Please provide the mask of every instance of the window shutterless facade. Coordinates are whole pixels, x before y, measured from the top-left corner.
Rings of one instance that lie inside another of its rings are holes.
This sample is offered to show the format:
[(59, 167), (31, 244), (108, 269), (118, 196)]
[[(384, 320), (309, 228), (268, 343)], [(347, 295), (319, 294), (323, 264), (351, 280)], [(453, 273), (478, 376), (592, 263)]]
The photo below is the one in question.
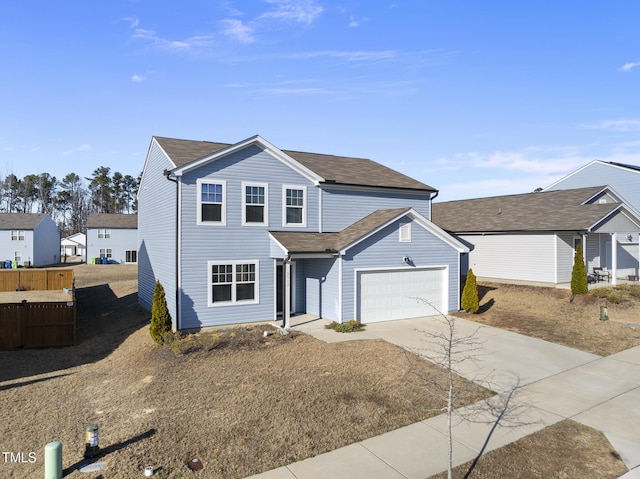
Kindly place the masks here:
[(126, 251), (125, 252), (125, 262), (128, 263), (137, 263), (137, 251), (135, 250), (128, 250)]
[(226, 192), (226, 182), (219, 180), (198, 179), (197, 182), (198, 197), (197, 202), (198, 209), (197, 216), (197, 224), (226, 225), (226, 206), (225, 202)]
[(99, 229), (98, 230), (98, 239), (107, 239), (111, 238), (111, 229), (107, 228), (101, 228)]
[(243, 200), (243, 212), (242, 225), (268, 225), (268, 185), (261, 183), (248, 183), (242, 182)]
[(110, 248), (100, 248), (100, 258), (111, 258), (112, 256), (112, 249)]
[(220, 306), (236, 304), (259, 303), (258, 281), (259, 275), (259, 265), (258, 261), (220, 262), (211, 261), (208, 263), (209, 283), (208, 302), (209, 306)]
[(306, 188), (303, 186), (295, 186), (283, 185), (283, 226), (306, 226)]
[(11, 233), (11, 240), (14, 241), (24, 241), (25, 239), (25, 232), (21, 230), (12, 230)]

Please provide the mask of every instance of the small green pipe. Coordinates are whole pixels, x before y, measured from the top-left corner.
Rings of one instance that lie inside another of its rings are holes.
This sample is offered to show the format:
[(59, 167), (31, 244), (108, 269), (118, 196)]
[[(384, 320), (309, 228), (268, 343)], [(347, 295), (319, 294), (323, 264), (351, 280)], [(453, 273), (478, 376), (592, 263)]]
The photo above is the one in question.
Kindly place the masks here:
[(62, 479), (62, 443), (57, 441), (48, 443), (45, 447), (45, 468), (44, 479)]

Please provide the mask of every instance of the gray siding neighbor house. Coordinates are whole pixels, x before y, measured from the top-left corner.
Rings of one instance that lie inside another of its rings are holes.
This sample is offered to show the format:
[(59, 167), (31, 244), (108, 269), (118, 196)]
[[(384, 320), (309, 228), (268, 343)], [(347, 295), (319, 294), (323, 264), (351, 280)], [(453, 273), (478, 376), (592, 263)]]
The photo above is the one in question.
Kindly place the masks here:
[(581, 243), (588, 272), (597, 278), (606, 278), (614, 284), (618, 278), (638, 277), (640, 218), (635, 210), (626, 204), (617, 192), (607, 186), (590, 187), (446, 202), (433, 204), (433, 222), (468, 245), (471, 251), (463, 263), (463, 270), (470, 267), (480, 279), (551, 285), (570, 283), (576, 246)]
[[(163, 284), (175, 330), (261, 321), (281, 320), (288, 327), (291, 314), (308, 313), (340, 322), (356, 319), (367, 322), (408, 318), (459, 309), (460, 254), (469, 250), (430, 221), (432, 197), (437, 193), (435, 189), (375, 162), (364, 159), (281, 150), (258, 135), (233, 144), (152, 137), (138, 193), (139, 231), (139, 301), (150, 309), (156, 280)], [(424, 298), (429, 304), (420, 303), (415, 298)]]
[(138, 243), (138, 214), (95, 214), (88, 217), (86, 227), (86, 256), (88, 264), (98, 259), (102, 262), (123, 264), (128, 263), (137, 264), (138, 253), (137, 249)]
[(44, 266), (60, 262), (60, 232), (55, 223), (50, 216), (43, 214), (19, 213), (0, 213), (0, 261), (4, 266), (8, 260), (20, 266), (26, 265)]

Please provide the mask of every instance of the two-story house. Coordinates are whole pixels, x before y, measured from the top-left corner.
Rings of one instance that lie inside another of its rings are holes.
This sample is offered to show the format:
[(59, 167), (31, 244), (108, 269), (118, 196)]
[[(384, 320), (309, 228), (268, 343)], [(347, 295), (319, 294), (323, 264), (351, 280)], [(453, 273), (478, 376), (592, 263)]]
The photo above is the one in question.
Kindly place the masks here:
[(6, 261), (10, 261), (12, 266), (43, 266), (58, 263), (60, 259), (60, 231), (51, 217), (45, 214), (25, 213), (0, 213), (0, 262), (6, 266)]
[(88, 263), (95, 262), (118, 263), (122, 264), (129, 263), (137, 263), (137, 256), (138, 234), (137, 230), (138, 220), (138, 214), (93, 214), (88, 217), (86, 225), (86, 257)]
[(175, 330), (281, 319), (287, 327), (291, 314), (304, 312), (340, 322), (358, 318), (363, 323), (423, 316), (459, 309), (460, 275), (460, 254), (469, 250), (430, 221), (431, 201), (437, 190), (378, 163), (364, 159), (281, 150), (258, 135), (233, 144), (153, 137), (147, 154), (138, 195), (139, 267), (139, 301), (150, 309), (157, 279), (164, 286)]

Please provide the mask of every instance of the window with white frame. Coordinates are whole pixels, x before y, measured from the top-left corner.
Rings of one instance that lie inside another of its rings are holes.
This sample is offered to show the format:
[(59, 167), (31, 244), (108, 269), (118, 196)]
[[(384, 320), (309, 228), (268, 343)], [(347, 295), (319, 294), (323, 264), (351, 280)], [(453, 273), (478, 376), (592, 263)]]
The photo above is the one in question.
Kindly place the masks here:
[(399, 230), (399, 241), (402, 242), (411, 242), (411, 223), (404, 223), (406, 224), (401, 224)]
[(135, 250), (128, 250), (126, 251), (125, 252), (125, 262), (128, 263), (137, 263), (137, 251)]
[(111, 229), (107, 228), (101, 228), (99, 229), (98, 230), (98, 239), (107, 239), (111, 238)]
[(14, 252), (14, 260), (16, 263), (20, 263), (22, 260), (21, 251), (19, 250), (15, 251)]
[(209, 305), (214, 306), (245, 303), (257, 303), (259, 298), (258, 291), (258, 261), (228, 262), (217, 262), (211, 261), (208, 263), (209, 277)]
[(112, 256), (112, 249), (110, 248), (100, 248), (100, 258), (111, 258)]
[(251, 184), (243, 182), (243, 224), (250, 225), (268, 225), (268, 212), (267, 208), (268, 198), (268, 189), (267, 184), (253, 183)]
[(200, 179), (197, 181), (198, 195), (198, 209), (197, 224), (213, 224), (224, 225), (226, 221), (225, 206), (225, 196), (226, 182), (218, 180), (212, 180)]
[(21, 230), (12, 230), (11, 233), (11, 240), (14, 241), (21, 241), (25, 240), (25, 232)]
[(306, 211), (305, 198), (306, 188), (302, 187), (283, 185), (283, 226), (305, 226), (306, 222)]

